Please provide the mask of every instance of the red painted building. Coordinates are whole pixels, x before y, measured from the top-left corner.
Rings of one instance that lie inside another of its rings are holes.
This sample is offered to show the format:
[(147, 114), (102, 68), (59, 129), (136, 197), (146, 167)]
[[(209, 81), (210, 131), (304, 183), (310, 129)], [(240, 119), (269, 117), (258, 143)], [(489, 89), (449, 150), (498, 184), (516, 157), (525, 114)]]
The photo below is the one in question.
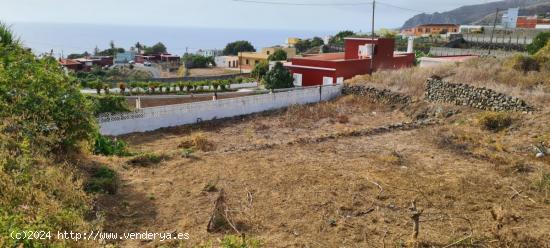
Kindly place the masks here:
[(394, 52), (395, 44), (394, 39), (382, 38), (373, 39), (369, 38), (345, 38), (345, 53), (329, 53), (306, 57), (298, 57), (292, 58), (290, 63), (285, 64), (285, 67), (289, 69), (295, 78), (295, 85), (300, 86), (312, 86), (316, 85), (340, 83), (357, 75), (368, 74), (371, 70), (370, 66), (371, 62), (370, 50), (372, 49), (368, 44), (374, 44), (374, 70), (383, 69), (398, 69), (412, 66), (414, 62), (415, 57), (413, 53), (398, 53)]
[(521, 16), (517, 18), (516, 27), (519, 28), (535, 28), (537, 24), (537, 18), (536, 16), (532, 17)]
[(69, 70), (78, 71), (86, 70), (85, 69), (84, 64), (78, 61), (70, 59), (59, 59), (59, 61), (60, 65)]
[(59, 63), (64, 67), (70, 70), (77, 71), (83, 71), (87, 72), (91, 70), (93, 66), (102, 67), (107, 67), (113, 65), (113, 56), (90, 56), (92, 57), (87, 57), (75, 59), (59, 59)]
[(516, 27), (519, 28), (528, 28), (533, 29), (537, 27), (537, 25), (550, 25), (550, 19), (546, 18), (539, 18), (536, 16), (520, 16), (517, 18)]

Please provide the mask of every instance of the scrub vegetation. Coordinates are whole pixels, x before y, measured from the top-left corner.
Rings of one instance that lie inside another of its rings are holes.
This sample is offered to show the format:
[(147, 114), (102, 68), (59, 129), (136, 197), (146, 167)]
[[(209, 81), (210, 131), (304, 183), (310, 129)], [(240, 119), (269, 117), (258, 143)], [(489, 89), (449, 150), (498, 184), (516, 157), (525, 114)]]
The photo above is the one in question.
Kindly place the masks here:
[[(77, 246), (69, 240), (39, 240), (35, 239), (15, 240), (9, 237), (11, 232), (18, 231), (42, 231), (55, 233), (59, 230), (90, 231), (100, 222), (96, 220), (86, 220), (85, 216), (91, 212), (91, 197), (84, 192), (83, 183), (88, 176), (80, 169), (85, 165), (77, 158), (88, 151), (97, 129), (94, 118), (92, 104), (81, 94), (78, 82), (73, 78), (66, 76), (55, 59), (50, 57), (38, 58), (22, 46), (5, 25), (0, 23), (0, 247), (22, 247)], [(88, 242), (80, 242), (78, 247), (86, 247)]]

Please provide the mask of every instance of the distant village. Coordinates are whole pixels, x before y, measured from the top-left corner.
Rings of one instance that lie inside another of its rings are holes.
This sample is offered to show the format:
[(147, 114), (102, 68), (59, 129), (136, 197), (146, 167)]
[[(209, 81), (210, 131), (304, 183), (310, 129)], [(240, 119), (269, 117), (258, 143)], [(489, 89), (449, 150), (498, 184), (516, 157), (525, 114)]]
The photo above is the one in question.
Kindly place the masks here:
[[(334, 36), (320, 37), (305, 39), (292, 37), (287, 39), (285, 43), (256, 50), (249, 42), (241, 41), (230, 43), (226, 49), (200, 49), (192, 53), (187, 53), (181, 56), (167, 52), (165, 47), (159, 51), (141, 49), (139, 42), (128, 51), (112, 48), (113, 54), (109, 55), (89, 54), (76, 58), (60, 58), (59, 63), (70, 72), (90, 72), (94, 68), (102, 68), (106, 69), (127, 66), (151, 72), (153, 78), (165, 77), (184, 78), (188, 76), (201, 76), (201, 74), (190, 75), (189, 70), (193, 68), (218, 68), (213, 74), (237, 74), (250, 73), (260, 66), (270, 68), (278, 61), (293, 75), (295, 86), (306, 86), (336, 84), (357, 75), (366, 74), (379, 69), (396, 69), (410, 67), (416, 64), (420, 66), (434, 66), (442, 63), (461, 62), (473, 57), (486, 55), (507, 56), (513, 53), (524, 53), (526, 47), (538, 33), (550, 30), (550, 19), (537, 16), (518, 16), (519, 8), (510, 8), (503, 14), (501, 20), (495, 20), (495, 25), (491, 26), (438, 23), (424, 24), (399, 30), (379, 30), (373, 40), (372, 35), (344, 31)], [(240, 42), (245, 44), (235, 49), (229, 49)], [(192, 61), (203, 58), (201, 63)]]

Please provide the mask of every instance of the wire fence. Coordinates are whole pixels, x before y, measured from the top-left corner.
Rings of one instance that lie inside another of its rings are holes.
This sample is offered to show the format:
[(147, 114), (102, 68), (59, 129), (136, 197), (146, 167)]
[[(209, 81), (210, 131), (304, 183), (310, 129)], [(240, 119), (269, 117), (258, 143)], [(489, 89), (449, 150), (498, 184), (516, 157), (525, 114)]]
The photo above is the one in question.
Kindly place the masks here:
[(467, 49), (457, 48), (437, 47), (430, 47), (430, 54), (433, 56), (458, 56), (471, 55), (484, 56), (489, 55), (497, 57), (506, 57), (511, 56), (515, 54), (519, 54), (528, 55), (524, 52), (513, 51), (495, 50), (491, 50), (490, 55), (488, 49)]

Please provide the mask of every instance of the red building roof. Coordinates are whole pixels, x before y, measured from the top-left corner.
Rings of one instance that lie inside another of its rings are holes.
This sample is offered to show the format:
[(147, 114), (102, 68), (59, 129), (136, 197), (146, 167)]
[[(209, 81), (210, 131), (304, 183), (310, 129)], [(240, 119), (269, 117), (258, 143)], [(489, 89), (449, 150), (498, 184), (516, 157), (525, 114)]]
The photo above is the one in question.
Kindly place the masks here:
[(59, 63), (64, 66), (78, 65), (82, 64), (81, 63), (75, 60), (69, 59), (59, 59)]

